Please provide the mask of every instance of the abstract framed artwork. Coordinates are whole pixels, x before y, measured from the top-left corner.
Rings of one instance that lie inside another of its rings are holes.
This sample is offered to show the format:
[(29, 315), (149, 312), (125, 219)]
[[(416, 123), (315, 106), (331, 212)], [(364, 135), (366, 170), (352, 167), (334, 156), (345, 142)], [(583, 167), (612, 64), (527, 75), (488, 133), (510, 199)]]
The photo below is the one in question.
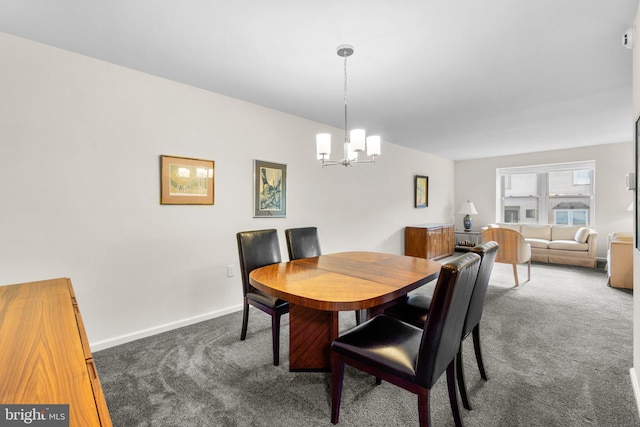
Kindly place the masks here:
[(190, 205), (214, 205), (214, 176), (215, 162), (211, 160), (206, 160), (191, 158), (161, 155), (161, 193), (160, 204), (167, 204)]
[(428, 177), (416, 175), (415, 178), (415, 193), (414, 197), (415, 201), (415, 208), (421, 208), (428, 207)]
[(254, 160), (254, 193), (253, 197), (254, 203), (254, 217), (286, 217), (287, 165), (281, 164), (257, 160)]

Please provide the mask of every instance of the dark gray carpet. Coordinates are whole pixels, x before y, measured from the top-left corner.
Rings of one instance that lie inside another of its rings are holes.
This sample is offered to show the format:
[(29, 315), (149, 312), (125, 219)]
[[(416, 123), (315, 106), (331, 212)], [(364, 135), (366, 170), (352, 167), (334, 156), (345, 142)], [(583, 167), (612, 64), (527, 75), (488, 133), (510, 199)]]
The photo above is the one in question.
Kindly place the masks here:
[[(531, 281), (514, 288), (511, 266), (496, 263), (488, 293), (481, 329), (484, 358), (489, 381), (481, 381), (475, 362), (471, 337), (464, 342), (464, 360), (472, 411), (461, 410), (465, 426), (640, 426), (628, 371), (632, 363), (632, 292), (607, 287), (604, 271), (587, 268), (533, 264)], [(292, 373), (288, 371), (288, 315), (283, 318), (280, 367), (272, 366), (269, 317), (254, 309), (250, 314), (248, 340), (240, 342), (241, 312), (93, 353), (114, 426), (330, 426), (330, 373)], [(348, 367), (345, 376), (340, 426), (417, 426), (417, 397), (388, 383), (375, 387), (373, 378)], [(435, 426), (453, 426), (446, 388), (446, 375), (433, 388), (432, 413)], [(353, 312), (340, 313), (341, 329), (347, 329), (355, 324)], [(419, 292), (431, 293), (434, 283), (423, 286)], [(526, 267), (520, 268), (521, 283), (526, 279)]]

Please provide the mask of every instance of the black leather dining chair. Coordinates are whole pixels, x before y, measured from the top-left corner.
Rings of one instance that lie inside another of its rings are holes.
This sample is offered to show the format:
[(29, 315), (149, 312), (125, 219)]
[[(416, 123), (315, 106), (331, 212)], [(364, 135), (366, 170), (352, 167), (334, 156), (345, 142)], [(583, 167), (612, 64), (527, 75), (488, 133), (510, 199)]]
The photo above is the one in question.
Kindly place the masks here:
[(345, 363), (376, 377), (376, 383), (384, 380), (418, 395), (418, 410), (420, 426), (431, 426), (430, 401), (430, 390), (446, 369), (449, 398), (456, 426), (462, 426), (462, 420), (458, 406), (455, 361), (466, 314), (480, 264), (480, 257), (473, 253), (468, 253), (442, 266), (432, 298), (432, 308), (423, 329), (419, 328), (382, 313), (334, 340), (331, 347), (332, 380), (331, 384), (332, 404), (331, 423), (338, 424)]
[[(458, 354), (456, 361), (458, 386), (464, 407), (468, 410), (472, 409), (468, 397), (464, 378), (463, 359), (462, 355), (463, 341), (472, 333), (476, 359), (481, 377), (485, 382), (487, 378), (482, 357), (480, 339), (480, 321), (482, 317), (485, 299), (491, 274), (498, 251), (498, 243), (490, 241), (472, 247), (470, 252), (477, 253), (482, 258), (473, 292), (466, 316)], [(415, 294), (408, 297), (405, 301), (388, 308), (384, 313), (397, 318), (403, 321), (422, 328), (429, 314), (431, 302), (431, 297), (419, 294)]]
[(317, 227), (302, 227), (300, 228), (285, 229), (285, 234), (289, 258), (291, 260), (320, 256), (322, 254), (319, 241)]
[(236, 233), (238, 248), (243, 290), (243, 320), (241, 332), (241, 340), (245, 340), (247, 331), (249, 311), (249, 304), (270, 315), (272, 319), (272, 332), (273, 364), (279, 366), (280, 317), (290, 311), (288, 302), (266, 294), (255, 288), (249, 282), (249, 275), (254, 269), (268, 265), (282, 262), (278, 237), (275, 228), (266, 230), (246, 231)]
[[(299, 228), (286, 229), (285, 234), (289, 258), (291, 260), (314, 257), (322, 255), (318, 235), (317, 227), (301, 227)], [(360, 310), (355, 310), (356, 324), (361, 324), (361, 314)]]

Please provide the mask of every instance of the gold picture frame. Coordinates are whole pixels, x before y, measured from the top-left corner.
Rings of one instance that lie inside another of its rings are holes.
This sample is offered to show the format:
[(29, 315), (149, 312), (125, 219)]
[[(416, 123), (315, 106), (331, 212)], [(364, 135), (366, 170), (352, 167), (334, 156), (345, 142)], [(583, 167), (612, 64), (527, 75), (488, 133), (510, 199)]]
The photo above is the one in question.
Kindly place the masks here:
[(214, 205), (214, 186), (215, 162), (211, 160), (207, 160), (183, 157), (161, 155), (161, 193), (160, 204), (187, 205)]
[(418, 208), (423, 208), (428, 207), (428, 177), (416, 175), (415, 178), (415, 195), (414, 193), (415, 207)]

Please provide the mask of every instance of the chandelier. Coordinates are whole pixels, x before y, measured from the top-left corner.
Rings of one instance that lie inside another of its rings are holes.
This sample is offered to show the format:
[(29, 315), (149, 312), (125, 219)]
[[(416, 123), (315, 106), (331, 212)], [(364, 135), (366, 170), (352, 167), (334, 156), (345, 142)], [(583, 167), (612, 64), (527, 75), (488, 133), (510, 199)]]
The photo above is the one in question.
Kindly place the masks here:
[[(343, 44), (337, 47), (337, 55), (344, 58), (344, 129), (345, 133), (344, 140), (344, 158), (341, 160), (334, 160), (330, 159), (331, 149), (331, 134), (327, 133), (321, 133), (316, 135), (317, 159), (322, 161), (322, 166), (330, 166), (337, 165), (350, 166), (357, 163), (375, 163), (375, 157), (381, 154), (381, 140), (380, 136), (369, 136), (365, 138), (366, 133), (364, 129), (353, 129), (349, 134), (347, 123), (347, 58), (354, 53), (354, 49), (352, 45)], [(365, 152), (365, 147), (371, 159), (363, 160), (359, 160), (358, 156), (360, 152)]]

